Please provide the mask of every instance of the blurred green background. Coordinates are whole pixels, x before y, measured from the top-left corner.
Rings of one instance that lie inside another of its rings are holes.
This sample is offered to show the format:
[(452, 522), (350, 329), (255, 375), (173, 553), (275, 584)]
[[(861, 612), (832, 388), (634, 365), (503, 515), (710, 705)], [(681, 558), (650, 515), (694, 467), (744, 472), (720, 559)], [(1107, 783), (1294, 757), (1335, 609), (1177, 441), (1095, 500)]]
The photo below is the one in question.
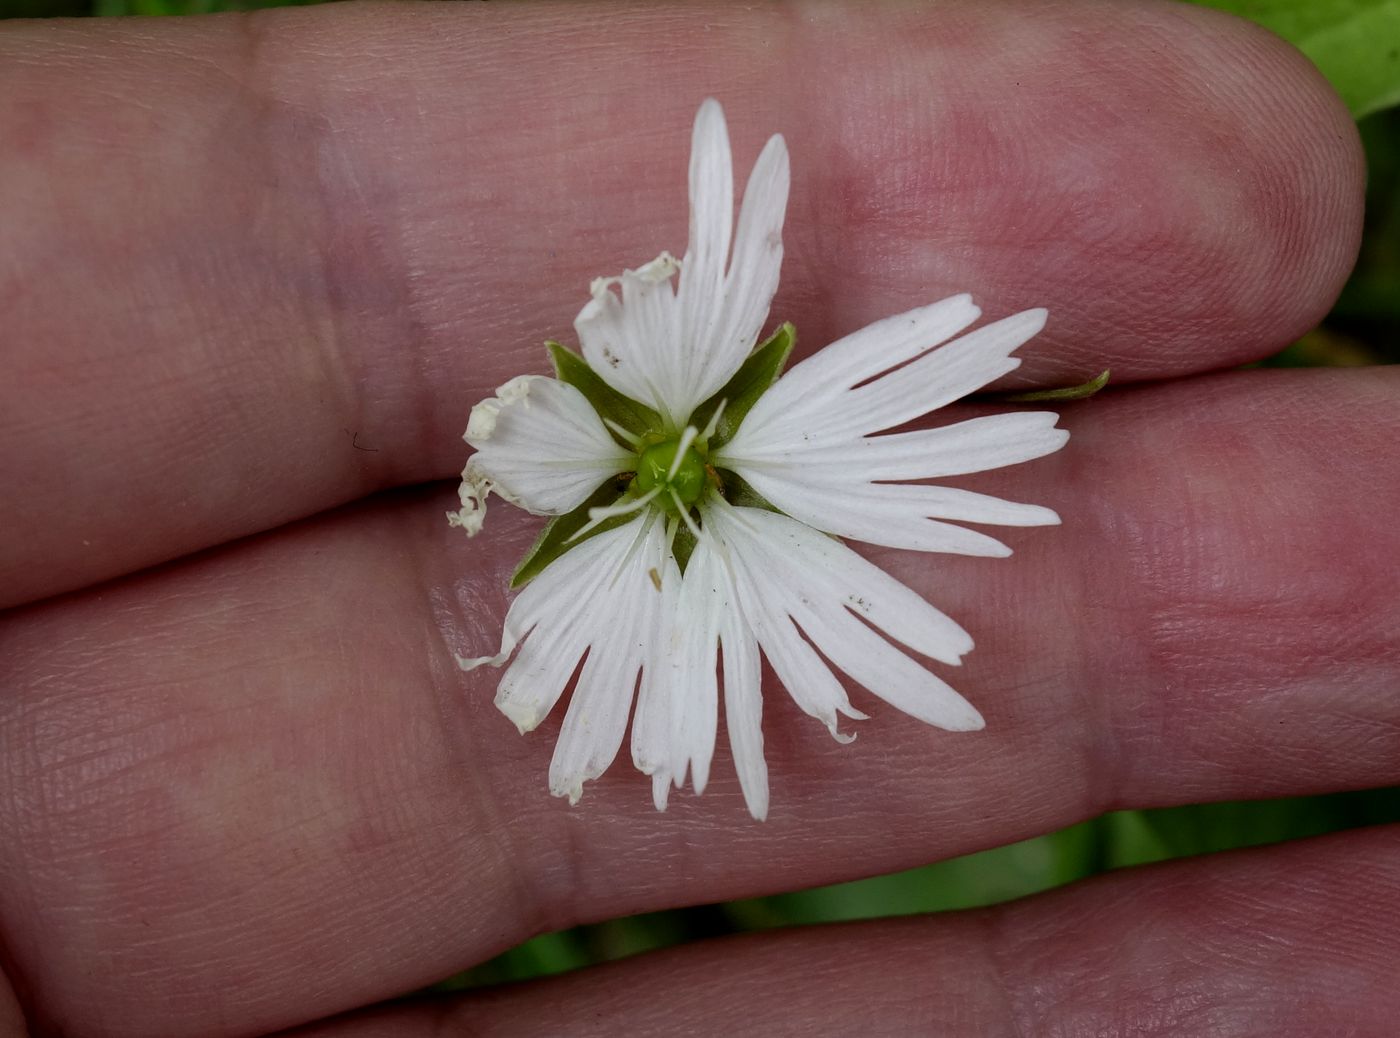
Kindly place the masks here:
[[(1400, 821), (1400, 788), (1275, 801), (1201, 805), (1161, 810), (1116, 812), (1046, 836), (898, 874), (778, 896), (637, 916), (538, 937), (469, 972), (446, 980), (438, 988), (460, 988), (557, 972), (698, 938), (763, 928), (982, 906), (1034, 893), (1109, 869), (1320, 834), (1356, 826)], [(1253, 18), (1294, 42), (1327, 74), (1359, 119), (1370, 170), (1365, 238), (1357, 268), (1333, 311), (1320, 326), (1264, 364), (1274, 366), (1357, 365), (1400, 362), (1400, 106), (1400, 0), (1206, 0), (1206, 4)], [(0, 17), (174, 15), (292, 5), (299, 0), (0, 0)]]

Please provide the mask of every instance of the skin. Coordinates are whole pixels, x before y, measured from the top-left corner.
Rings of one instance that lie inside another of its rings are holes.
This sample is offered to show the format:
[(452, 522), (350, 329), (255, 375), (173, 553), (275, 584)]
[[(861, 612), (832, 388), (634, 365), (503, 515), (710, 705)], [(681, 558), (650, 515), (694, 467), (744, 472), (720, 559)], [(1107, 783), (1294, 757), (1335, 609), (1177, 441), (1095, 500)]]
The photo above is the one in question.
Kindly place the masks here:
[[(726, 7), (352, 4), (208, 20), (9, 24), (0, 31), (0, 351), (0, 487), (0, 924), (0, 1026), (76, 1036), (251, 1035), (304, 1025), (315, 1036), (460, 1034), (717, 1033), (758, 1024), (771, 1033), (1385, 1034), (1400, 1006), (1392, 972), (1400, 947), (1399, 837), (1385, 829), (1117, 874), (995, 910), (699, 944), (537, 984), (357, 1013), (547, 930), (639, 911), (772, 892), (893, 870), (1019, 839), (1113, 809), (1363, 788), (1400, 782), (1400, 606), (1395, 597), (1397, 371), (1220, 372), (1278, 349), (1325, 314), (1356, 254), (1362, 163), (1349, 117), (1304, 59), (1260, 30), (1206, 11), (1154, 3), (1035, 3)], [(795, 161), (783, 283), (772, 315), (796, 320), (802, 353), (877, 318), (969, 288), (990, 317), (1045, 303), (1053, 316), (1006, 387), (1074, 383), (1112, 366), (1116, 389), (1063, 411), (1070, 447), (1034, 464), (955, 482), (1059, 509), (1063, 528), (1006, 532), (1011, 561), (867, 552), (969, 628), (980, 646), (949, 679), (987, 715), (985, 733), (951, 736), (909, 721), (858, 688), (852, 700), (874, 716), (841, 748), (769, 682), (764, 724), (775, 808), (763, 826), (748, 819), (722, 738), (709, 790), (654, 813), (648, 784), (622, 760), (571, 809), (544, 791), (560, 711), (524, 740), (491, 705), (495, 673), (459, 674), (450, 656), (495, 647), (511, 569), (539, 522), (498, 505), (475, 542), (447, 527), (468, 407), (511, 375), (544, 369), (540, 340), (567, 332), (588, 279), (684, 246), (685, 153), (695, 104), (712, 92), (725, 103), (741, 171), (771, 131), (784, 132)]]

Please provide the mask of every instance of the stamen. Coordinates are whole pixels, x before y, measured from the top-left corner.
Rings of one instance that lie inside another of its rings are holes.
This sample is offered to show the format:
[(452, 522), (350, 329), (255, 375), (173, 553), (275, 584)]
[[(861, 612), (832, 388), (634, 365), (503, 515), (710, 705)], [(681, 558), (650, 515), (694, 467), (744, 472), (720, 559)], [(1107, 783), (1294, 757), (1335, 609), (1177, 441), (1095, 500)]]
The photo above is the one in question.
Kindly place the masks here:
[(604, 425), (635, 449), (640, 450), (644, 442), (641, 437), (632, 433), (615, 421), (609, 418), (603, 418)]
[(640, 497), (624, 503), (592, 508), (589, 511), (589, 521), (565, 541), (566, 544), (571, 543), (609, 518), (629, 514), (643, 508), (660, 493), (662, 487), (656, 487)]
[(676, 508), (679, 516), (699, 543), (704, 537), (701, 530), (689, 514), (688, 508), (683, 502), (674, 488), (668, 487), (670, 497)]
[(651, 397), (652, 408), (665, 419), (667, 426), (673, 428), (670, 424), (665, 398), (660, 392), (655, 383), (643, 371), (640, 375), (641, 380)]
[(709, 420), (700, 438), (707, 441), (713, 436), (717, 429), (721, 417), (727, 404), (727, 399), (721, 399), (716, 409)]
[(619, 564), (608, 586), (613, 587), (624, 573), (628, 571), (631, 562), (646, 539), (649, 535), (653, 525), (658, 519), (654, 512), (642, 522), (632, 543)]
[[(703, 527), (696, 539), (701, 541), (720, 558), (732, 582), (737, 586), (738, 578), (727, 543), (721, 540), (709, 531), (708, 527)], [(712, 495), (706, 507), (727, 510), (732, 516), (732, 506), (720, 495)]]
[(694, 426), (687, 426), (681, 437), (675, 450), (674, 456), (666, 476), (667, 483), (674, 479), (690, 446), (698, 438), (698, 432)]

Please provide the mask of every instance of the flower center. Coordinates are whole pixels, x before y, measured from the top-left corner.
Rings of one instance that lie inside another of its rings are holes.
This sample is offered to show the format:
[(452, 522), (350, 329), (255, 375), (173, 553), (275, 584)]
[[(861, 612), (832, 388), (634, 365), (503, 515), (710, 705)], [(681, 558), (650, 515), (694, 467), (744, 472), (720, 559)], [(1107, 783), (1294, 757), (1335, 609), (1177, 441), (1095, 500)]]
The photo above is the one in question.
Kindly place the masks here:
[(658, 487), (663, 488), (655, 503), (667, 511), (675, 511), (675, 506), (670, 491), (674, 492), (682, 504), (689, 506), (700, 498), (706, 483), (706, 468), (704, 459), (694, 446), (688, 446), (677, 461), (678, 440), (670, 440), (647, 447), (639, 456), (635, 488), (644, 493)]

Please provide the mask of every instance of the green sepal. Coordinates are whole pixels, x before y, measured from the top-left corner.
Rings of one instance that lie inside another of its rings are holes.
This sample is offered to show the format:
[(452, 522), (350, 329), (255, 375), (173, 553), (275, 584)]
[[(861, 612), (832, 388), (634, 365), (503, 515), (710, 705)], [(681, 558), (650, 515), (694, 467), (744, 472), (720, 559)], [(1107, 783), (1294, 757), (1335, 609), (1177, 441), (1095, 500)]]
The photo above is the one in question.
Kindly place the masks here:
[(642, 437), (661, 431), (664, 423), (657, 412), (612, 388), (587, 364), (583, 357), (558, 342), (550, 340), (545, 343), (558, 379), (575, 387), (583, 394), (600, 418), (610, 419), (636, 436)]
[(681, 573), (684, 574), (696, 545), (696, 538), (685, 525), (680, 525), (672, 544), (672, 554)]
[(1086, 399), (1096, 394), (1108, 384), (1110, 377), (1110, 370), (1106, 368), (1103, 372), (1090, 381), (1075, 386), (1032, 391), (990, 395), (990, 399), (1010, 403), (1065, 402)]
[(636, 518), (636, 514), (616, 516), (603, 521), (578, 540), (570, 541), (571, 537), (588, 522), (590, 509), (615, 504), (624, 492), (619, 483), (624, 487), (631, 474), (610, 478), (579, 506), (570, 512), (553, 518), (548, 522), (532, 546), (526, 553), (511, 576), (510, 587), (517, 590), (536, 576), (564, 553), (596, 535), (624, 524)]
[(780, 375), (795, 345), (795, 327), (787, 321), (753, 351), (730, 380), (713, 396), (697, 407), (690, 422), (703, 431), (722, 400), (726, 403), (715, 433), (707, 443), (710, 450), (727, 442), (738, 430), (744, 418), (764, 392), (768, 390)]
[(722, 475), (724, 486), (724, 498), (731, 506), (757, 508), (785, 515), (782, 511), (757, 492), (743, 479), (735, 473), (726, 469)]

